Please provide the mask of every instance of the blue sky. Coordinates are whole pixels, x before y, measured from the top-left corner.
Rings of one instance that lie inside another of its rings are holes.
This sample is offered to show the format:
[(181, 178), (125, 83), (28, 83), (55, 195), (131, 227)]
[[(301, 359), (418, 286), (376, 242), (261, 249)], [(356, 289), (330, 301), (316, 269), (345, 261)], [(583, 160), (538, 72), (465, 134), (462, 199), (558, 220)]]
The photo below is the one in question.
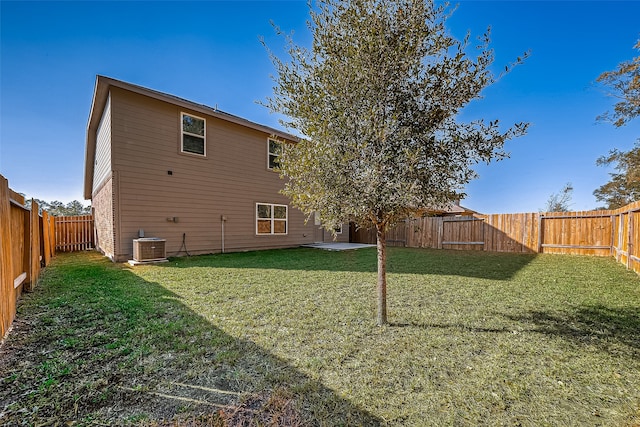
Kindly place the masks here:
[[(82, 199), (82, 191), (86, 127), (96, 74), (101, 74), (206, 104), (262, 124), (279, 127), (275, 116), (257, 102), (271, 95), (273, 66), (258, 39), (263, 35), (268, 45), (279, 54), (284, 41), (274, 33), (269, 21), (274, 20), (283, 30), (292, 31), (298, 44), (309, 44), (311, 37), (306, 25), (308, 10), (305, 1), (89, 2), (13, 2), (1, 0), (0, 5), (1, 24), (0, 59), (0, 173), (9, 179), (12, 189), (46, 201)], [(588, 210), (598, 206), (591, 192), (608, 180), (608, 169), (595, 166), (596, 159), (613, 148), (628, 150), (640, 135), (640, 118), (621, 129), (595, 121), (596, 116), (611, 108), (613, 103), (594, 82), (601, 72), (614, 69), (619, 63), (639, 54), (632, 47), (640, 37), (640, 1), (463, 1), (448, 22), (450, 32), (461, 39), (468, 30), (476, 37), (491, 25), (496, 73), (528, 49), (532, 57), (483, 93), (484, 99), (472, 102), (462, 114), (462, 119), (499, 119), (505, 125), (520, 121), (532, 123), (528, 135), (506, 143), (511, 158), (476, 169), (481, 176), (467, 187), (468, 196), (463, 205), (484, 213), (537, 211), (567, 182), (574, 184), (573, 210)]]

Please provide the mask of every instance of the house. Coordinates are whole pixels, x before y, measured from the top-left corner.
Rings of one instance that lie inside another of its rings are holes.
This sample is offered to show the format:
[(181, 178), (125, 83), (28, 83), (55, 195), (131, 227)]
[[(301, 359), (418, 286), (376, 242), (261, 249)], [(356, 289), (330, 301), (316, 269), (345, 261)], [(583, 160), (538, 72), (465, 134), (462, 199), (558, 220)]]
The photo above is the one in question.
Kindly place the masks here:
[[(133, 258), (133, 240), (142, 237), (164, 238), (167, 256), (290, 247), (333, 239), (331, 235), (297, 209), (291, 206), (289, 199), (279, 193), (284, 182), (273, 168), (281, 143), (295, 143), (294, 136), (221, 111), (171, 95), (103, 76), (97, 76), (87, 130), (84, 184), (84, 197), (91, 200), (94, 217), (97, 249), (117, 263)], [(350, 235), (346, 229), (337, 235), (337, 241), (348, 241)]]

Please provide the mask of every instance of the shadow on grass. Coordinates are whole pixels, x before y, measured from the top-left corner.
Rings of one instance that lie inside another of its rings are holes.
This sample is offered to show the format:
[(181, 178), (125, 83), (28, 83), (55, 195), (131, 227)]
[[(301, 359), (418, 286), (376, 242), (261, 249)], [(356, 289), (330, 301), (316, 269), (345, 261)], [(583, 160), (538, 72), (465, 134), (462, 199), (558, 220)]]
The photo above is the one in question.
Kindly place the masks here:
[(231, 420), (234, 425), (248, 425), (248, 418), (261, 425), (380, 425), (378, 419), (248, 340), (230, 336), (181, 303), (178, 296), (155, 283), (147, 282), (119, 265), (115, 265), (96, 254), (58, 255), (46, 271), (36, 292), (26, 295), (21, 303), (15, 328), (0, 350), (0, 424), (25, 423), (55, 425), (73, 422), (105, 424), (139, 422), (154, 424), (159, 420), (188, 419), (193, 416), (204, 416), (213, 423), (193, 425), (220, 425), (219, 420)]
[(457, 330), (465, 332), (484, 333), (510, 333), (511, 331), (506, 328), (490, 328), (476, 327), (459, 324), (440, 324), (434, 323), (396, 322), (398, 323), (391, 322), (388, 327), (401, 328), (411, 328), (428, 329)]
[[(600, 350), (617, 354), (628, 351), (640, 354), (640, 313), (636, 307), (618, 308), (612, 308), (599, 305), (576, 308), (573, 312), (551, 313), (540, 311), (530, 311), (522, 315), (506, 315), (508, 319), (525, 325), (523, 329), (528, 332), (542, 334), (553, 337), (558, 337), (574, 342), (594, 346)], [(403, 328), (408, 327), (428, 329), (456, 330), (465, 332), (486, 333), (512, 333), (513, 328), (489, 328), (456, 324), (420, 323), (410, 322), (400, 323), (390, 323), (389, 327)]]
[[(171, 259), (172, 263), (162, 265), (168, 268), (208, 267), (221, 268), (270, 269), (313, 271), (341, 271), (377, 273), (376, 248), (369, 248), (345, 251), (328, 251), (310, 248), (295, 248), (196, 256)], [(444, 250), (388, 247), (388, 273), (428, 275), (461, 276), (497, 280), (509, 280), (519, 271), (535, 259), (536, 254), (520, 254), (471, 251)]]
[(506, 316), (512, 320), (535, 325), (533, 332), (562, 338), (579, 343), (594, 346), (602, 350), (618, 354), (626, 348), (632, 352), (640, 354), (640, 313), (637, 307), (613, 308), (600, 305), (578, 307), (572, 312), (550, 313), (542, 311), (532, 311), (520, 316)]

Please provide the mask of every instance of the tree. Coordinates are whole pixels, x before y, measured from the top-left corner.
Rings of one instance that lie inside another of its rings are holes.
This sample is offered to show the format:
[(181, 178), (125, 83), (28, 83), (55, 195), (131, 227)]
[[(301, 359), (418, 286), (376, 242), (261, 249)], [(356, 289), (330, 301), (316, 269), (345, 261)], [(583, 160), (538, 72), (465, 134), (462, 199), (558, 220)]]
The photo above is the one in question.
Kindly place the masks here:
[(80, 202), (75, 200), (68, 203), (65, 207), (65, 216), (71, 216), (84, 215), (91, 214), (91, 209), (89, 206), (85, 206)]
[[(64, 203), (56, 200), (51, 202), (47, 202), (39, 199), (34, 199), (38, 204), (40, 215), (42, 211), (46, 211), (53, 216), (74, 216), (91, 214), (91, 206), (85, 206), (79, 201), (75, 200), (65, 205)], [(31, 209), (31, 199), (26, 199), (26, 208)]]
[[(634, 118), (640, 116), (640, 55), (631, 60), (620, 63), (615, 70), (602, 73), (596, 80), (608, 87), (610, 95), (621, 100), (616, 103), (612, 114), (608, 112), (597, 118), (601, 120), (611, 121), (614, 125), (618, 127), (622, 126)], [(634, 48), (640, 51), (640, 40), (638, 40)]]
[[(640, 139), (630, 151), (611, 150), (608, 155), (600, 157), (595, 163), (600, 166), (608, 166), (615, 163), (616, 173), (610, 173), (611, 180), (594, 191), (594, 195), (598, 201), (605, 202), (608, 209), (616, 209), (640, 199)], [(640, 55), (629, 61), (619, 64), (616, 70), (603, 73), (596, 79), (610, 88), (610, 95), (620, 99), (615, 105), (613, 114), (606, 113), (597, 119), (610, 121), (619, 128), (640, 115)], [(640, 39), (633, 48), (640, 50)]]
[(597, 200), (605, 203), (607, 209), (617, 209), (635, 201), (640, 200), (640, 140), (638, 140), (633, 148), (628, 151), (622, 151), (615, 149), (611, 150), (607, 156), (603, 156), (598, 159), (596, 164), (600, 166), (607, 166), (615, 163), (614, 169), (618, 172), (608, 174), (611, 176), (611, 180), (597, 189), (593, 193)]
[(552, 193), (549, 197), (543, 211), (546, 212), (568, 212), (570, 207), (573, 193), (573, 187), (571, 183), (566, 183), (563, 187), (558, 193)]
[(351, 221), (362, 227), (376, 227), (378, 271), (377, 292), (377, 325), (387, 324), (386, 281), (386, 232), (391, 227), (424, 207), (439, 206), (460, 198), (465, 184), (476, 176), (472, 168), (476, 163), (508, 156), (503, 147), (506, 140), (526, 133), (527, 124), (519, 123), (502, 132), (497, 121), (458, 122), (456, 118), (461, 109), (472, 100), (480, 97), (482, 89), (498, 80), (489, 68), (494, 58), (489, 45), (489, 31), (480, 39), (476, 57), (468, 55), (469, 33), (461, 42), (450, 36), (444, 27), (449, 11), (446, 6), (437, 6), (431, 1), (391, 0), (318, 0), (311, 8), (309, 27), (313, 36), (312, 48), (308, 49), (297, 45), (287, 36), (289, 60), (285, 63), (269, 50), (276, 70), (274, 93), (265, 103), (272, 111), (283, 114), (282, 124), (302, 136), (298, 143), (285, 149), (280, 157), (280, 171), (286, 181), (283, 193), (290, 197), (293, 204), (309, 216), (317, 212), (327, 230), (334, 230), (340, 223)]

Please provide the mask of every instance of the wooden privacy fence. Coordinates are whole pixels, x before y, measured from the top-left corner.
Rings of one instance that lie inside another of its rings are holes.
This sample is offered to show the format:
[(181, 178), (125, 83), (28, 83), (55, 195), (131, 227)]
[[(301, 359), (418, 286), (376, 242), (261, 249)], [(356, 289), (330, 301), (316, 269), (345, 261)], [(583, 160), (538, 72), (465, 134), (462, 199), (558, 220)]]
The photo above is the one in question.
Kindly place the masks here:
[(71, 252), (89, 250), (94, 248), (94, 221), (92, 215), (85, 215), (81, 216), (55, 217), (55, 239), (56, 243), (55, 248), (57, 252)]
[(55, 243), (53, 232), (54, 220), (44, 211), (41, 217), (38, 213), (39, 208), (36, 201), (32, 200), (31, 210), (26, 208), (24, 197), (10, 189), (6, 179), (0, 174), (0, 328), (0, 338), (5, 335), (15, 316), (17, 300), (23, 290), (32, 290), (36, 285), (42, 266), (48, 265), (54, 253)]
[[(477, 250), (504, 252), (573, 254), (597, 256), (614, 256), (617, 261), (640, 273), (640, 202), (636, 202), (616, 210), (569, 212), (476, 215), (457, 217), (428, 217), (406, 220), (387, 233), (389, 246), (400, 246), (424, 248)], [(354, 241), (362, 243), (375, 243), (376, 238), (375, 230), (361, 230), (354, 232)]]

